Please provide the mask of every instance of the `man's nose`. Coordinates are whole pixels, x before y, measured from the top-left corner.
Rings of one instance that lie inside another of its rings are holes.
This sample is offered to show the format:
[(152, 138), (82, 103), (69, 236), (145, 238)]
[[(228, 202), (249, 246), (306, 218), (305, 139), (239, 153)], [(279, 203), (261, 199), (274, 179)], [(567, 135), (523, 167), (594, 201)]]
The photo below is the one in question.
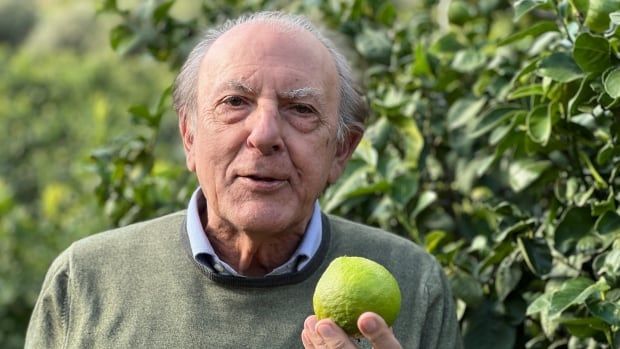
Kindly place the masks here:
[(284, 146), (281, 131), (281, 120), (277, 106), (263, 106), (256, 109), (249, 120), (250, 133), (247, 139), (247, 145), (251, 148), (256, 149), (264, 155), (269, 155), (282, 150)]

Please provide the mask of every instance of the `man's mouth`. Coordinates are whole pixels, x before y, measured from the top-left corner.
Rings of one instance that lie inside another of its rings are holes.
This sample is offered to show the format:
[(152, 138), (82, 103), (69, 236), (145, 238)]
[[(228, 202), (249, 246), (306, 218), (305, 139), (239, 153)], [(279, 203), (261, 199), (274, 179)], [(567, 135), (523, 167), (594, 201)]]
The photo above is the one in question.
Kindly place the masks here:
[(253, 191), (266, 192), (270, 192), (281, 189), (282, 187), (286, 185), (287, 181), (286, 177), (282, 176), (261, 174), (244, 174), (237, 177), (249, 187), (247, 188)]
[(267, 177), (255, 175), (250, 175), (248, 176), (244, 176), (246, 177), (253, 180), (258, 181), (269, 182), (273, 182), (282, 181), (279, 179), (271, 177)]

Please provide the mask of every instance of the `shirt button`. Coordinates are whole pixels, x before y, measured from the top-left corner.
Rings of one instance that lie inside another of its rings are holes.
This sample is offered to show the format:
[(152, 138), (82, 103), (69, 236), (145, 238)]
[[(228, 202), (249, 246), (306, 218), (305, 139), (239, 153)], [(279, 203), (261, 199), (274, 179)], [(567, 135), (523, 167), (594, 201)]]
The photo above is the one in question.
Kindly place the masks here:
[(216, 270), (217, 271), (221, 273), (225, 271), (224, 267), (220, 264), (219, 263), (215, 263), (214, 267)]

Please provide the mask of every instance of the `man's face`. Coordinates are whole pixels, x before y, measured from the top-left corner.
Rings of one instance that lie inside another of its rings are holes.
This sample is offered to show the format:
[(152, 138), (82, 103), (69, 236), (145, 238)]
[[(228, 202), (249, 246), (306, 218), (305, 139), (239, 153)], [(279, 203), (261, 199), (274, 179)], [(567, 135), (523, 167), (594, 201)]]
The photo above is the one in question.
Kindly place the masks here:
[(325, 47), (308, 32), (287, 30), (264, 23), (243, 24), (231, 30), (218, 39), (208, 51), (202, 63), (199, 78), (196, 123), (192, 137), (188, 131), (189, 125), (182, 121), (180, 126), (185, 148), (188, 168), (195, 172), (208, 204), (208, 227), (248, 231), (262, 237), (286, 232), (303, 230), (312, 212), (313, 204), (327, 184), (335, 181), (341, 173), (356, 143), (357, 138), (340, 147), (336, 141), (336, 131), (338, 126), (339, 82), (334, 62)]

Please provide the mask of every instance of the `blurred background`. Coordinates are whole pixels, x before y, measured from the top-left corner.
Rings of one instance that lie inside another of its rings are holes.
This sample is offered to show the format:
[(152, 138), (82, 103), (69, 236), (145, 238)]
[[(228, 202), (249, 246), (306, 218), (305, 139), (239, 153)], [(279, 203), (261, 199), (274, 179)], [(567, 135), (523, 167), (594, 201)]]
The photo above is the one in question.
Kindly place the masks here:
[[(0, 0), (0, 266), (0, 348), (23, 348), (23, 338), (31, 310), (41, 285), (45, 271), (54, 257), (76, 239), (109, 228), (111, 224), (98, 204), (94, 192), (97, 179), (90, 156), (93, 150), (118, 138), (131, 124), (127, 108), (134, 104), (156, 102), (161, 91), (171, 84), (173, 75), (166, 66), (144, 55), (122, 58), (110, 48), (108, 34), (116, 19), (96, 14), (96, 2), (57, 0)], [(165, 118), (171, 132), (162, 135), (160, 143), (169, 161), (174, 162), (180, 159), (176, 144), (175, 119), (171, 116)]]

